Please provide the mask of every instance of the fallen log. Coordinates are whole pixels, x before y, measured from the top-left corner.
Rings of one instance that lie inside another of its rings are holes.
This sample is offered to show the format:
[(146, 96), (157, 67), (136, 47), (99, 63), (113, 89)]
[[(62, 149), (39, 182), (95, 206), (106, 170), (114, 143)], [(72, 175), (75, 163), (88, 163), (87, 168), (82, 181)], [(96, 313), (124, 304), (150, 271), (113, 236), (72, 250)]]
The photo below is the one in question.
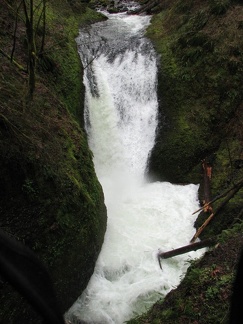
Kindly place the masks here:
[(243, 179), (241, 179), (241, 180), (233, 185), (233, 187), (232, 187), (226, 191), (219, 195), (214, 198), (206, 204), (201, 207), (191, 214), (193, 215), (202, 210), (209, 205), (218, 200), (221, 198), (222, 198), (228, 194), (229, 192), (243, 183)]
[(202, 225), (202, 226), (198, 228), (198, 229), (193, 237), (190, 242), (193, 243), (197, 239), (204, 229), (209, 223), (215, 215), (219, 213), (219, 212), (228, 202), (242, 187), (243, 186), (243, 182), (242, 180), (236, 184), (228, 193), (228, 194), (225, 199), (217, 208), (214, 212), (210, 214), (210, 215)]
[(203, 188), (204, 198), (203, 200), (204, 212), (213, 212), (211, 204), (210, 206), (211, 196), (211, 183), (212, 171), (212, 167), (206, 159), (205, 158), (202, 162), (203, 174)]
[(216, 245), (216, 239), (212, 238), (211, 238), (209, 239), (208, 239), (194, 243), (175, 249), (165, 252), (159, 252), (157, 256), (160, 267), (162, 269), (161, 263), (161, 259), (165, 259), (169, 258), (186, 253), (193, 251), (195, 251), (202, 248), (211, 246)]

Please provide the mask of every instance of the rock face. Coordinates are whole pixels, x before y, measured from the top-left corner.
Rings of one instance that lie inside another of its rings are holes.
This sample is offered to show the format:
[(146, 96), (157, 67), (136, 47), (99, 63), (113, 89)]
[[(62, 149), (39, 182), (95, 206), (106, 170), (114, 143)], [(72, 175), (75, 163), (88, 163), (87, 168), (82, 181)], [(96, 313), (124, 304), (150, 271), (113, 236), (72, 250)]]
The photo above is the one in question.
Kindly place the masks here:
[[(243, 63), (242, 52), (243, 48), (242, 7), (241, 3), (199, 1), (195, 2), (171, 1), (149, 10), (158, 13), (153, 16), (147, 35), (151, 38), (160, 57), (158, 94), (160, 102), (160, 123), (157, 134), (156, 144), (151, 155), (149, 170), (150, 175), (157, 179), (168, 180), (174, 182), (199, 181), (196, 175), (200, 169), (201, 160), (207, 157), (214, 161), (214, 165), (221, 163), (224, 154), (224, 177), (231, 177), (230, 172), (237, 173), (238, 159), (242, 160), (242, 153), (240, 149), (242, 141), (242, 133), (240, 129), (239, 117), (242, 116), (242, 75)], [(229, 145), (229, 149), (232, 162), (226, 152), (226, 141)]]
[[(68, 114), (63, 111), (57, 126), (51, 118), (50, 128), (34, 120), (29, 124), (23, 123), (21, 131), (31, 140), (38, 140), (44, 147), (38, 147), (32, 143), (25, 143), (21, 133), (17, 138), (13, 133), (11, 128), (8, 124), (1, 128), (2, 135), (4, 133), (1, 150), (1, 170), (0, 174), (1, 184), (1, 227), (16, 238), (31, 248), (39, 257), (47, 267), (53, 280), (63, 313), (72, 304), (86, 286), (94, 268), (95, 262), (101, 248), (106, 227), (106, 211), (102, 189), (96, 177), (93, 166), (91, 153), (88, 148), (85, 136), (77, 125), (72, 120)], [(3, 310), (5, 303), (10, 303), (12, 294), (5, 282), (1, 294), (1, 309)], [(42, 127), (43, 141), (39, 136), (38, 132), (26, 132), (26, 127), (35, 128)], [(10, 119), (18, 126), (14, 115)], [(16, 311), (17, 319), (21, 315)], [(19, 141), (22, 146), (20, 152)], [(55, 127), (56, 134), (52, 133)], [(28, 316), (22, 318), (27, 320)]]
[[(223, 7), (223, 3), (199, 1), (195, 3), (172, 1), (162, 8), (157, 7), (147, 34), (153, 41), (160, 58), (158, 81), (158, 92), (160, 108), (156, 143), (151, 153), (148, 172), (152, 179), (183, 183), (191, 182), (202, 184), (203, 180), (202, 161), (206, 159), (209, 163), (212, 172), (210, 184), (211, 194), (214, 197), (231, 187), (242, 178), (242, 168), (240, 162), (243, 158), (242, 152), (243, 78), (243, 31), (242, 24), (243, 6), (235, 2)], [(243, 200), (241, 190), (231, 199), (220, 213), (220, 217), (214, 219), (200, 238), (217, 234), (231, 225), (235, 219), (242, 219), (241, 207)], [(205, 215), (200, 215), (195, 227), (201, 226)], [(203, 186), (200, 186), (200, 200), (204, 201)], [(220, 201), (213, 204), (216, 209)]]
[[(106, 210), (102, 188), (97, 179), (93, 165), (92, 156), (88, 146), (86, 135), (81, 126), (83, 105), (82, 72), (74, 38), (78, 31), (78, 21), (67, 3), (62, 1), (54, 2), (49, 1), (47, 15), (48, 29), (46, 35), (46, 46), (55, 49), (40, 57), (36, 71), (36, 87), (33, 100), (29, 102), (25, 101), (27, 74), (18, 70), (17, 66), (11, 63), (6, 56), (1, 57), (0, 107), (0, 228), (33, 250), (49, 271), (63, 313), (71, 306), (85, 288), (93, 272), (94, 266), (102, 245), (106, 228)], [(5, 280), (1, 277), (1, 299), (0, 322), (17, 323), (40, 323), (40, 318), (23, 299)], [(14, 14), (5, 3), (0, 13), (1, 33), (0, 37), (7, 54), (11, 53), (12, 43), (11, 33), (14, 29)], [(24, 27), (19, 22), (16, 43), (15, 60), (24, 66), (25, 58)], [(96, 19), (93, 12), (89, 21)]]
[[(207, 159), (210, 166), (210, 186), (212, 197), (216, 197), (234, 186), (242, 177), (242, 149), (243, 135), (242, 131), (243, 109), (243, 12), (242, 1), (152, 1), (145, 2), (140, 12), (155, 13), (146, 34), (153, 42), (159, 57), (158, 93), (159, 99), (159, 124), (155, 147), (151, 153), (148, 173), (152, 179), (184, 183), (190, 182), (203, 183), (202, 160)], [(219, 248), (206, 253), (203, 259), (191, 266), (182, 284), (175, 290), (170, 292), (164, 300), (155, 304), (147, 314), (130, 321), (130, 323), (205, 323), (217, 322), (219, 318), (228, 322), (233, 280), (237, 262), (242, 246), (242, 214), (243, 193), (242, 188), (230, 199), (200, 235), (200, 239), (216, 237), (219, 243)], [(201, 212), (195, 226), (200, 227), (211, 213)], [(226, 202), (227, 197), (212, 204), (213, 211), (217, 210), (221, 203)], [(216, 268), (217, 279), (213, 276)], [(200, 199), (204, 198), (200, 189)]]

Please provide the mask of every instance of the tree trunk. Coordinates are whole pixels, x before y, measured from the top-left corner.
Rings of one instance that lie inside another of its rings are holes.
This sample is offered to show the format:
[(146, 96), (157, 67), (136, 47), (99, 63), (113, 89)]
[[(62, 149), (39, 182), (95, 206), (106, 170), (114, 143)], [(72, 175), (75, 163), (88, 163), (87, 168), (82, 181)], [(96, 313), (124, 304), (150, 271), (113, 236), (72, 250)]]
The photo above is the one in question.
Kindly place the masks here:
[(211, 180), (212, 167), (209, 164), (205, 158), (202, 162), (203, 172), (203, 186), (204, 196), (203, 205), (205, 206), (204, 208), (204, 212), (212, 212), (212, 207), (211, 207), (209, 202), (211, 201), (211, 188), (210, 184)]
[(41, 55), (44, 51), (45, 40), (46, 30), (46, 0), (43, 0), (43, 28), (42, 39), (40, 51)]
[(224, 201), (220, 204), (214, 212), (210, 214), (210, 215), (202, 225), (197, 231), (193, 237), (190, 242), (193, 243), (197, 239), (204, 229), (209, 223), (216, 214), (221, 210), (236, 193), (240, 190), (243, 185), (243, 181), (242, 180), (236, 184), (229, 192), (229, 193), (226, 197)]
[(16, 36), (18, 25), (18, 20), (19, 10), (21, 6), (21, 2), (17, 7), (16, 9), (15, 22), (14, 30), (13, 39), (13, 44), (11, 53), (10, 57), (12, 58), (10, 58), (11, 62), (13, 62), (13, 58), (16, 46)]
[(29, 7), (29, 14), (27, 8), (26, 1), (24, 0), (23, 3), (26, 22), (25, 21), (26, 27), (26, 33), (28, 45), (28, 63), (27, 61), (29, 77), (28, 82), (28, 99), (31, 100), (33, 99), (33, 95), (35, 88), (35, 77), (36, 55), (35, 37), (34, 24), (34, 15), (33, 0), (30, 0)]
[(192, 215), (193, 215), (202, 210), (208, 205), (211, 204), (216, 201), (222, 198), (227, 195), (230, 191), (239, 186), (243, 183), (243, 179), (239, 179), (241, 180), (239, 181), (232, 187), (226, 191), (217, 196), (213, 199), (210, 201), (205, 205), (201, 207), (192, 213)]
[(160, 259), (165, 259), (169, 258), (186, 253), (193, 251), (195, 251), (202, 248), (214, 245), (216, 244), (216, 240), (211, 238), (206, 240), (190, 244), (173, 250), (166, 252), (162, 252), (157, 255), (158, 259), (161, 268), (162, 270)]

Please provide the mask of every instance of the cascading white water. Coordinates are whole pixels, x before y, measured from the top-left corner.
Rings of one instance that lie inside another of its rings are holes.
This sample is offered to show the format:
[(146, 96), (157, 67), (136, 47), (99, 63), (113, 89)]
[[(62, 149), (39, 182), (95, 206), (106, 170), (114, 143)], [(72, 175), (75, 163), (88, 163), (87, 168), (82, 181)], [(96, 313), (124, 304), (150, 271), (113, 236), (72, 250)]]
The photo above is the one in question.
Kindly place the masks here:
[(75, 317), (89, 323), (111, 323), (120, 324), (134, 316), (143, 312), (157, 300), (167, 294), (170, 290), (178, 285), (188, 266), (187, 260), (202, 255), (202, 251), (189, 253), (163, 261), (163, 270), (160, 269), (157, 258), (159, 248), (165, 251), (187, 244), (194, 233), (193, 223), (196, 217), (191, 214), (198, 207), (197, 194), (198, 186), (194, 185), (179, 186), (168, 183), (147, 183), (144, 176), (148, 155), (153, 146), (157, 123), (156, 68), (156, 55), (149, 41), (143, 37), (143, 33), (150, 20), (149, 16), (129, 16), (125, 14), (110, 15), (107, 21), (93, 25), (90, 29), (82, 30), (77, 41), (81, 58), (85, 67), (86, 107), (85, 118), (90, 147), (93, 152), (96, 172), (103, 187), (108, 214), (107, 230), (104, 243), (96, 265), (95, 271), (86, 290), (68, 312), (67, 317)]

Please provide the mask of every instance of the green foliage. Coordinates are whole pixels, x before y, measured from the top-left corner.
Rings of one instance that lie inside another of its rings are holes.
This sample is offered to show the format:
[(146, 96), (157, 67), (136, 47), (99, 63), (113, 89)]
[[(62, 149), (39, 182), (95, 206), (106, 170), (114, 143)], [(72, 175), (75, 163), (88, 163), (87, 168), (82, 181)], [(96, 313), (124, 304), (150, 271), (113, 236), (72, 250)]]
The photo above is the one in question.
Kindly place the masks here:
[[(82, 126), (83, 122), (83, 113), (82, 106), (83, 104), (81, 100), (83, 92), (82, 76), (82, 68), (75, 41), (75, 39), (78, 35), (78, 30), (80, 26), (104, 19), (104, 16), (88, 8), (83, 4), (81, 4), (76, 1), (71, 1), (71, 6), (74, 11), (70, 11), (69, 5), (63, 5), (63, 1), (52, 1), (48, 4), (46, 17), (47, 23), (47, 37), (45, 51), (39, 62), (39, 68), (45, 73), (41, 75), (47, 79), (52, 88), (62, 99), (69, 111)], [(52, 30), (56, 30), (54, 40), (52, 36)]]
[[(64, 0), (48, 1), (47, 12), (47, 26), (46, 41), (43, 54), (38, 61), (36, 85), (33, 101), (27, 107), (23, 99), (26, 88), (26, 75), (19, 72), (9, 60), (1, 57), (0, 100), (0, 163), (1, 167), (0, 177), (1, 187), (0, 191), (1, 223), (5, 230), (27, 244), (47, 266), (53, 280), (63, 313), (67, 310), (86, 286), (91, 275), (102, 244), (106, 227), (106, 212), (103, 193), (95, 173), (91, 153), (89, 149), (85, 132), (81, 129), (83, 104), (84, 100), (82, 89), (82, 71), (75, 41), (80, 23), (90, 22), (101, 17), (77, 2), (72, 1), (72, 8)], [(37, 319), (19, 297), (9, 292), (9, 288), (3, 285), (1, 301), (1, 321), (14, 322), (19, 320), (20, 312), (24, 322), (38, 323)], [(0, 13), (0, 20), (7, 22), (0, 37), (7, 49), (11, 48), (12, 42), (6, 29), (13, 26), (13, 16), (9, 15), (7, 1)], [(17, 42), (16, 60), (21, 63), (25, 62), (23, 29), (20, 21)], [(84, 12), (72, 13), (75, 6)], [(39, 27), (37, 35), (42, 35), (42, 31)]]
[(219, 237), (219, 242), (222, 243), (222, 244), (227, 242), (233, 236), (238, 234), (236, 233), (243, 233), (243, 220), (239, 220), (239, 218), (233, 225), (233, 226), (227, 229), (224, 229), (221, 233)]
[(192, 7), (193, 0), (192, 2), (192, 0), (190, 1), (185, 1), (181, 0), (183, 1), (179, 1), (176, 6), (175, 11), (180, 14), (180, 13), (184, 13), (187, 14), (189, 12)]
[(217, 149), (226, 133), (223, 125), (233, 117), (242, 98), (243, 89), (242, 84), (242, 42), (237, 34), (233, 36), (235, 25), (234, 20), (226, 23), (233, 25), (225, 27), (220, 25), (223, 30), (219, 32), (218, 28), (214, 27), (215, 21), (211, 13), (211, 7), (199, 2), (195, 10), (191, 2), (186, 2), (185, 5), (190, 5), (190, 10), (186, 16), (177, 8), (182, 3), (177, 1), (175, 5), (153, 17), (152, 22), (148, 29), (147, 34), (153, 41), (160, 56), (159, 82), (158, 93), (160, 101), (160, 112), (164, 117), (159, 129), (158, 140), (151, 156), (150, 170), (152, 176), (172, 181), (183, 182), (189, 175), (190, 170), (194, 169), (201, 159), (210, 154)]
[(24, 184), (23, 182), (22, 189), (23, 191), (26, 195), (28, 199), (33, 200), (37, 199), (38, 193), (38, 188), (37, 190), (34, 184), (33, 180), (31, 180), (27, 178), (26, 180), (25, 178)]
[[(156, 180), (164, 180), (183, 183), (190, 181), (196, 183), (202, 182), (201, 160), (209, 156), (213, 165), (211, 186), (213, 198), (234, 185), (242, 176), (242, 140), (243, 60), (243, 41), (241, 24), (242, 6), (231, 6), (231, 1), (218, 1), (172, 1), (166, 4), (163, 11), (152, 17), (151, 25), (147, 28), (147, 36), (151, 38), (159, 55), (158, 92), (161, 118), (156, 143), (151, 155), (150, 164), (150, 175)], [(215, 323), (227, 323), (229, 304), (236, 260), (242, 245), (242, 208), (243, 198), (241, 189), (209, 224), (199, 238), (214, 237), (219, 234), (219, 248), (208, 252), (203, 259), (192, 264), (178, 289), (168, 294), (163, 301), (158, 302), (147, 314), (133, 320), (132, 323), (198, 323), (202, 324)], [(202, 218), (197, 226), (201, 225), (207, 215), (202, 213)], [(213, 205), (218, 207), (219, 201)]]
[(221, 15), (225, 14), (230, 6), (231, 2), (230, 0), (213, 0), (211, 3), (211, 12), (216, 15)]

